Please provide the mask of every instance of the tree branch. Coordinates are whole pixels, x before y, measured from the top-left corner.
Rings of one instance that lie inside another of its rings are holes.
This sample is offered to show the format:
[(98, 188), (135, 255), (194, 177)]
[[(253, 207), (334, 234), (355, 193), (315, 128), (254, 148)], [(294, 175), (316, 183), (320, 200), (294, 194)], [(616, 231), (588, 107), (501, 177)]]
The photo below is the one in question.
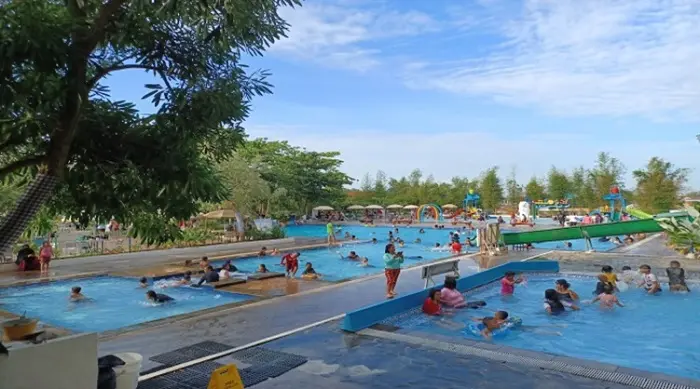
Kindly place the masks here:
[(97, 73), (87, 84), (89, 90), (93, 88), (99, 81), (101, 79), (113, 72), (130, 69), (137, 69), (150, 70), (158, 73), (168, 88), (168, 89), (172, 91), (172, 87), (166, 77), (164, 69), (154, 66), (138, 64), (124, 64), (120, 65), (116, 65), (100, 69)]
[(13, 162), (1, 168), (0, 169), (0, 178), (3, 178), (8, 175), (20, 169), (28, 167), (35, 166), (45, 161), (46, 156), (44, 155), (30, 157)]

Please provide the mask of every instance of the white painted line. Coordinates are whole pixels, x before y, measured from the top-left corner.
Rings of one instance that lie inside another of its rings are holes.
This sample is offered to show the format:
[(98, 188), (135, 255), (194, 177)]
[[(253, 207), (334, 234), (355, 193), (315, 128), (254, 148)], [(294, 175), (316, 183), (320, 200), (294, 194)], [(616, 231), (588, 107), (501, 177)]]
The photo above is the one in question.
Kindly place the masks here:
[(140, 376), (139, 378), (139, 382), (145, 381), (192, 366), (205, 362), (210, 361), (224, 357), (239, 351), (254, 347), (288, 336), (334, 321), (339, 320), (345, 317), (345, 314), (342, 314), (300, 327), (287, 331), (234, 348), (204, 357), (196, 359), (177, 365), (166, 368), (155, 372)]
[(550, 251), (530, 257), (520, 260), (520, 262), (525, 262), (542, 257), (550, 254), (556, 251), (554, 250), (550, 250)]
[(655, 239), (661, 238), (662, 234), (658, 233), (639, 241), (634, 243), (628, 246), (623, 247), (619, 252), (623, 252), (621, 253), (627, 252), (638, 247), (648, 243)]

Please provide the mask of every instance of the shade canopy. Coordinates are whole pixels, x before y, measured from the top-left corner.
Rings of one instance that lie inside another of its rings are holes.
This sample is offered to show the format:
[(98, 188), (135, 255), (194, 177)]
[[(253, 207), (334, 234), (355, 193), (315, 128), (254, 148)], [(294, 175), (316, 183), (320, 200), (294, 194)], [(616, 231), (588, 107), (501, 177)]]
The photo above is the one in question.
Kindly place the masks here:
[(347, 210), (361, 210), (365, 209), (365, 207), (360, 205), (352, 205), (347, 207)]
[(228, 219), (235, 218), (237, 213), (233, 210), (217, 210), (208, 213), (200, 217), (202, 217), (208, 219)]
[(314, 211), (333, 211), (334, 209), (332, 207), (323, 205), (325, 206), (318, 206), (313, 208)]
[(445, 204), (447, 205), (443, 205), (442, 208), (453, 209), (458, 208), (458, 206), (453, 204)]
[(419, 207), (415, 205), (408, 205), (403, 207), (404, 209), (408, 209), (411, 210), (418, 209)]
[(388, 209), (400, 209), (405, 208), (401, 205), (397, 204), (393, 204), (386, 207)]
[(377, 210), (385, 209), (382, 206), (378, 205), (370, 205), (366, 207), (366, 209)]

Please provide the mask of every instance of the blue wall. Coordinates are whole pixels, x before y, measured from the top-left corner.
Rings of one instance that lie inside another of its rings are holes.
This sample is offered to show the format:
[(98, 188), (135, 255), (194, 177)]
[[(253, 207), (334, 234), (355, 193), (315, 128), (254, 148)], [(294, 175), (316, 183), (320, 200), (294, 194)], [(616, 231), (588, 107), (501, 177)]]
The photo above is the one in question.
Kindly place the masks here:
[[(421, 305), (428, 295), (430, 289), (425, 289), (410, 294), (364, 307), (347, 313), (341, 326), (344, 331), (356, 332), (378, 323), (385, 319)], [(466, 277), (458, 279), (458, 289), (463, 292), (484, 285), (502, 278), (506, 271), (523, 272), (559, 272), (559, 265), (558, 261), (528, 261), (526, 262), (512, 262)], [(434, 288), (442, 288), (442, 285), (438, 285)]]

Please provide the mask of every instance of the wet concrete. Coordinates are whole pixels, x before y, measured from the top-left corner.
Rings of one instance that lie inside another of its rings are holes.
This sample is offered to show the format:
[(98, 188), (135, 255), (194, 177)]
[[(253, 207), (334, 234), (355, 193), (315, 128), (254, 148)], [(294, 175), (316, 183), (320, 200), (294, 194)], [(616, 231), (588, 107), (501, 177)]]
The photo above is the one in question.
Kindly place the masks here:
[[(266, 348), (297, 354), (309, 358), (309, 362), (279, 377), (265, 381), (255, 386), (256, 389), (288, 388), (292, 387), (348, 389), (371, 388), (485, 388), (489, 389), (518, 388), (558, 389), (563, 387), (580, 389), (593, 388), (627, 389), (627, 386), (546, 370), (525, 367), (521, 365), (494, 362), (476, 357), (470, 357), (413, 346), (401, 343), (343, 333), (338, 328), (338, 323), (334, 322), (308, 331), (266, 344)], [(232, 362), (222, 358), (221, 363)]]

